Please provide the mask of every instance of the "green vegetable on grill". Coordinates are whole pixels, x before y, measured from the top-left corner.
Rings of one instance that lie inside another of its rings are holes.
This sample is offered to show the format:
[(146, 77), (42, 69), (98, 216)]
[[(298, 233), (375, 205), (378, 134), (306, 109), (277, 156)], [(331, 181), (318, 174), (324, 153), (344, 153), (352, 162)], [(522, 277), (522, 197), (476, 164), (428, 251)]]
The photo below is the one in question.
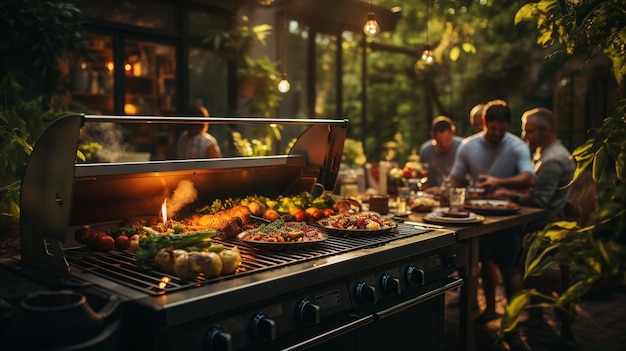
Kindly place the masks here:
[(164, 248), (181, 249), (191, 251), (190, 248), (196, 251), (202, 251), (219, 252), (224, 249), (222, 245), (213, 245), (211, 239), (214, 236), (218, 234), (218, 230), (207, 230), (192, 232), (181, 234), (165, 234), (159, 233), (148, 227), (144, 227), (146, 235), (139, 239), (136, 255), (137, 263), (139, 267), (148, 269), (153, 267), (155, 257), (160, 250)]

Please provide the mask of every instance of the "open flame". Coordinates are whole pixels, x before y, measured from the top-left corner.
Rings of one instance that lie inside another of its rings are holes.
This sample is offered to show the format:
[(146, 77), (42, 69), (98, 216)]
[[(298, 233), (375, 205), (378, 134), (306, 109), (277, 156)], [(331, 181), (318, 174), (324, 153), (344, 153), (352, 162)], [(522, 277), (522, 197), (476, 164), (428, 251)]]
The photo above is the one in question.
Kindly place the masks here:
[(166, 204), (167, 202), (167, 198), (165, 198), (161, 208), (162, 219), (164, 224), (166, 224), (168, 219), (167, 216), (167, 208)]

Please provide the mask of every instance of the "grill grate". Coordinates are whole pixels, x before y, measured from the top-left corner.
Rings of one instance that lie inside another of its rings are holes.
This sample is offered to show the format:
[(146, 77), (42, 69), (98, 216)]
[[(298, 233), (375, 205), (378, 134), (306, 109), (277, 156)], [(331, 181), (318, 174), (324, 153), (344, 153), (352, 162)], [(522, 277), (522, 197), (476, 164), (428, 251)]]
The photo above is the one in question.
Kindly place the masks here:
[(245, 274), (250, 274), (298, 263), (344, 253), (360, 249), (380, 246), (398, 239), (426, 233), (432, 230), (400, 223), (395, 230), (383, 235), (343, 237), (330, 236), (326, 241), (315, 246), (287, 251), (273, 252), (254, 248), (243, 242), (233, 239), (214, 239), (215, 243), (220, 243), (229, 248), (237, 245), (241, 253), (243, 262), (236, 275), (207, 279), (200, 275), (193, 282), (180, 279), (175, 276), (154, 270), (138, 269), (134, 254), (124, 251), (96, 252), (83, 248), (65, 249), (65, 255), (70, 265), (87, 272), (152, 295), (159, 295), (213, 282), (228, 279)]

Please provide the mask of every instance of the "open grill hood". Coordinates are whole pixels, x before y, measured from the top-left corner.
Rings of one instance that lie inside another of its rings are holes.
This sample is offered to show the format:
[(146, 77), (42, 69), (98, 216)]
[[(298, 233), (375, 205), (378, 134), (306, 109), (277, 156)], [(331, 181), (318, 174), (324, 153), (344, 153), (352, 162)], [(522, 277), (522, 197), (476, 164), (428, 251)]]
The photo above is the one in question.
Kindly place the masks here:
[(187, 124), (207, 122), (203, 117), (129, 117), (84, 115), (80, 114), (61, 117), (51, 124), (36, 143), (26, 168), (21, 189), (21, 217), (20, 228), (22, 261), (61, 277), (69, 276), (69, 267), (62, 248), (71, 225), (81, 225), (98, 222), (113, 221), (131, 217), (153, 216), (167, 194), (171, 194), (180, 180), (191, 180), (198, 192), (197, 204), (210, 204), (214, 199), (252, 195), (276, 196), (297, 194), (303, 191), (311, 191), (319, 183), (324, 189), (333, 190), (338, 173), (348, 124), (347, 120), (245, 118), (211, 118), (210, 124), (248, 125), (255, 124), (302, 125), (304, 130), (287, 155), (191, 160), (178, 160), (120, 163), (75, 164), (77, 146), (81, 127), (87, 122)]

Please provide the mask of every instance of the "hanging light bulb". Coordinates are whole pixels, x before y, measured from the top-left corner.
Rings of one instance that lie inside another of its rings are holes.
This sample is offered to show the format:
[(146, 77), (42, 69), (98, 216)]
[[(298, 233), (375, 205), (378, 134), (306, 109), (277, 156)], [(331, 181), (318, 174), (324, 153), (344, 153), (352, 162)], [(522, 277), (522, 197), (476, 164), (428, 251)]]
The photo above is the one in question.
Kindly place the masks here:
[(368, 18), (363, 28), (365, 34), (370, 36), (374, 36), (380, 32), (380, 27), (375, 17), (375, 16), (374, 12), (369, 12), (368, 14)]
[(434, 59), (432, 51), (430, 46), (428, 45), (426, 45), (422, 54), (421, 59), (425, 64), (429, 65), (434, 63)]
[(290, 84), (288, 80), (286, 71), (287, 69), (287, 55), (286, 50), (288, 35), (287, 6), (285, 5), (283, 16), (283, 29), (282, 52), (282, 62), (281, 64), (283, 73), (281, 79), (278, 84), (278, 91), (283, 94), (288, 92), (290, 89)]
[(278, 88), (279, 92), (283, 93), (287, 93), (290, 89), (290, 84), (287, 78), (287, 74), (283, 72), (282, 77), (278, 84)]

